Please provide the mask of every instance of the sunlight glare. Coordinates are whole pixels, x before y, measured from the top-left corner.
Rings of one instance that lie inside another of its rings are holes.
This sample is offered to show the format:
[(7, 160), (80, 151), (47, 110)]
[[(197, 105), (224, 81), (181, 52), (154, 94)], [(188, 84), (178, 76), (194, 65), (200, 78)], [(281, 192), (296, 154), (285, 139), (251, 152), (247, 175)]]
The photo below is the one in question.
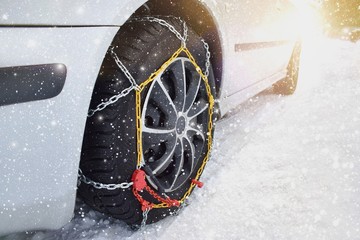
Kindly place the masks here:
[(319, 12), (319, 6), (316, 5), (316, 1), (306, 0), (295, 0), (293, 1), (296, 6), (298, 10), (298, 17), (296, 23), (296, 24), (299, 29), (301, 37), (303, 41), (318, 41), (321, 36), (321, 18)]

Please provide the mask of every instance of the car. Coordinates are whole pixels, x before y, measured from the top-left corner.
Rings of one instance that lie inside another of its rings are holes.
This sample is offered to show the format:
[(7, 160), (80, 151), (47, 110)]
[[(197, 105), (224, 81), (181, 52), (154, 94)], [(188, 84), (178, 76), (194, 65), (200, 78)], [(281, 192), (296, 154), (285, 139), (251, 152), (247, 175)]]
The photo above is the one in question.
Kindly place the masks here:
[(23, 1), (3, 0), (0, 9), (0, 111), (0, 235), (23, 231), (60, 228), (73, 217), (76, 194), (94, 209), (124, 221), (131, 226), (140, 226), (158, 221), (182, 208), (195, 187), (202, 187), (201, 176), (210, 155), (215, 122), (240, 103), (269, 87), (277, 94), (289, 95), (295, 91), (298, 77), (301, 43), (296, 25), (296, 9), (294, 1), (280, 0), (252, 1), (171, 0), (75, 1), (65, 0), (49, 1), (37, 0)]

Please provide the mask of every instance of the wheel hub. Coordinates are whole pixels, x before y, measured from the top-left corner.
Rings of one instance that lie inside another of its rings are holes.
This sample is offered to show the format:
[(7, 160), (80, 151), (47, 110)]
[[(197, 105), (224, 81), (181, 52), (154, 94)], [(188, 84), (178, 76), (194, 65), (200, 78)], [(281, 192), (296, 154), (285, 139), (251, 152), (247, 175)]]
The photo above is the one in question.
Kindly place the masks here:
[(184, 132), (187, 126), (186, 127), (187, 123), (186, 120), (184, 116), (180, 116), (177, 120), (176, 127), (176, 131), (178, 135), (183, 135)]

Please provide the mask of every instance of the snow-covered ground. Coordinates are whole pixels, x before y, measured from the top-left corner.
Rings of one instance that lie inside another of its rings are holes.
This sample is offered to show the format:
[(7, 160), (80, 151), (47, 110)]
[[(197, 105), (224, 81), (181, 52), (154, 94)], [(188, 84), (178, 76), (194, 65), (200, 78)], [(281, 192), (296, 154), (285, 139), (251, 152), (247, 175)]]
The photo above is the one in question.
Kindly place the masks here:
[(4, 239), (149, 239), (317, 239), (360, 239), (360, 42), (354, 43), (335, 40), (323, 40), (316, 43), (304, 44), (298, 90), (294, 96), (283, 97), (272, 95), (270, 91), (262, 93), (244, 103), (217, 124), (213, 151), (211, 159), (201, 179), (205, 184), (204, 189), (196, 189), (190, 200), (190, 205), (177, 217), (171, 217), (136, 232), (131, 231), (124, 223), (104, 216), (91, 210), (78, 202), (74, 219), (61, 230), (11, 235)]

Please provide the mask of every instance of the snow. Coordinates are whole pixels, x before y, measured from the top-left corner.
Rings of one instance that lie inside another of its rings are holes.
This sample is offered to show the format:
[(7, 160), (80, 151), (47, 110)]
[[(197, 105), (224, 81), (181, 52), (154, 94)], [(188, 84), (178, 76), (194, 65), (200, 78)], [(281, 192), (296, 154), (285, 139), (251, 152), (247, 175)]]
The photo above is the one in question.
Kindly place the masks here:
[(360, 77), (360, 42), (356, 43), (327, 39), (312, 44), (304, 43), (298, 91), (292, 96), (287, 97), (272, 95), (270, 91), (266, 91), (245, 102), (217, 123), (212, 156), (201, 179), (206, 185), (201, 189), (196, 189), (190, 200), (190, 205), (177, 217), (170, 217), (158, 223), (150, 225), (139, 231), (133, 232), (123, 222), (106, 217), (93, 211), (78, 201), (74, 219), (61, 230), (14, 234), (4, 239), (31, 239), (35, 240), (54, 239), (227, 239), (360, 239)]

